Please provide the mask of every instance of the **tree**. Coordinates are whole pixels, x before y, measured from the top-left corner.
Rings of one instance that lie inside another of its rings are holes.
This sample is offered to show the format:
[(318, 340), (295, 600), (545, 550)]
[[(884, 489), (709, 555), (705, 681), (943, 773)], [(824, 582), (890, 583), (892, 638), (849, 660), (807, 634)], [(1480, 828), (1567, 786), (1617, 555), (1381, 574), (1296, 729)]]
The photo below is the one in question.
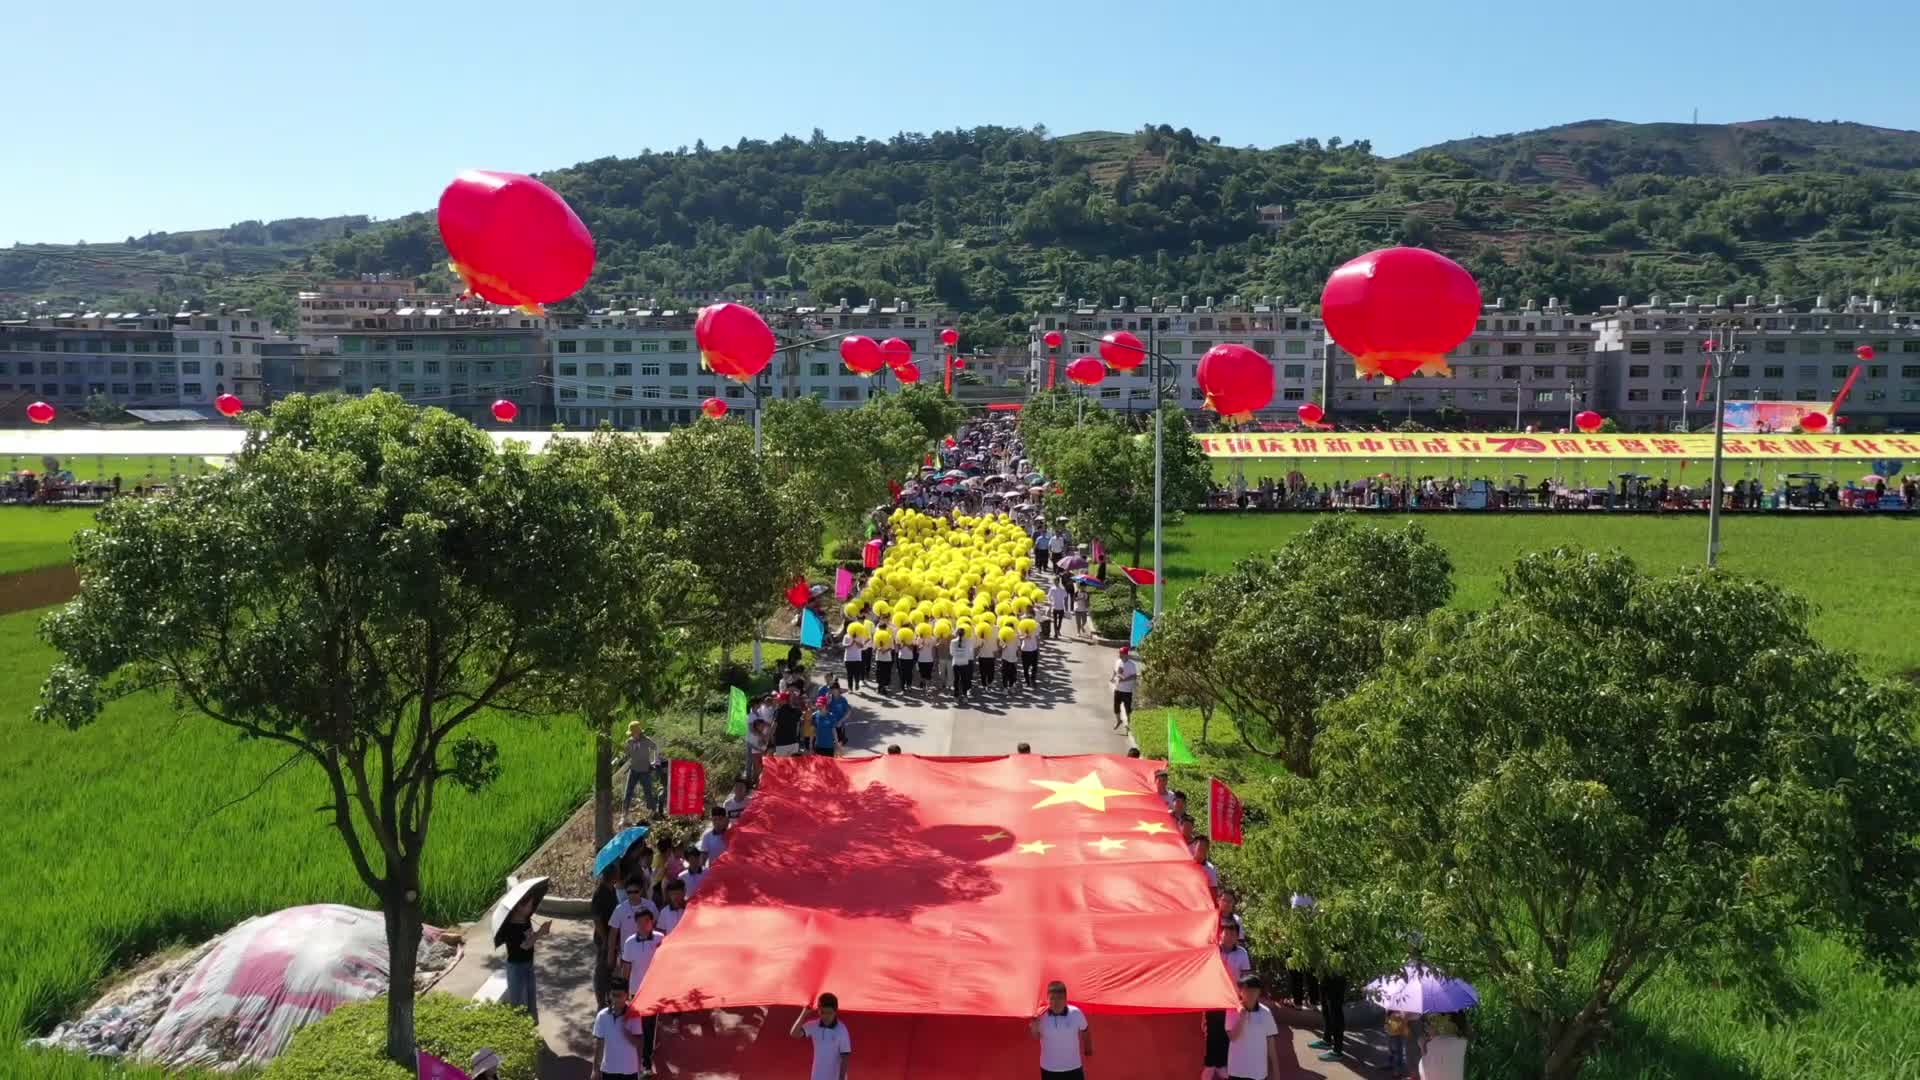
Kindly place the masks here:
[[(1149, 433), (1135, 433), (1099, 409), (1091, 421), (1074, 428), (1058, 428), (1045, 432), (1031, 451), (1050, 478), (1065, 487), (1064, 501), (1077, 533), (1107, 538), (1117, 550), (1131, 550), (1133, 565), (1139, 565), (1153, 528), (1155, 500), (1153, 435)], [(1163, 421), (1162, 516), (1166, 522), (1178, 521), (1186, 509), (1202, 504), (1211, 481), (1211, 463), (1192, 434), (1183, 412), (1166, 408)]]
[(891, 397), (911, 414), (928, 442), (935, 442), (955, 433), (966, 419), (966, 412), (953, 398), (942, 391), (924, 383), (905, 386)]
[(1441, 612), (1395, 636), (1383, 669), (1329, 712), (1313, 782), (1282, 782), (1274, 824), (1251, 854), (1262, 865), (1288, 867), (1289, 885), (1319, 898), (1315, 919), (1292, 926), (1305, 939), (1334, 929), (1377, 965), (1397, 959), (1400, 936), (1417, 930), (1426, 960), (1490, 981), (1537, 1033), (1540, 1075), (1568, 1080), (1649, 979), (1668, 965), (1711, 957), (1717, 971), (1762, 988), (1772, 983), (1792, 930), (1836, 933), (1892, 973), (1913, 975), (1920, 911), (1920, 752), (1911, 689), (1868, 682), (1850, 657), (1824, 649), (1808, 631), (1809, 606), (1774, 585), (1705, 570), (1649, 577), (1623, 556), (1560, 550), (1524, 557), (1507, 573), (1501, 600), (1482, 613)]
[(1316, 738), (1324, 727), (1321, 712), (1356, 688), (1382, 659), (1384, 631), (1400, 620), (1422, 616), (1446, 603), (1452, 590), (1447, 552), (1411, 523), (1395, 531), (1358, 523), (1348, 517), (1322, 517), (1279, 549), (1240, 560), (1224, 573), (1211, 575), (1185, 593), (1161, 615), (1142, 649), (1149, 690), (1156, 686), (1156, 672), (1173, 672), (1171, 691), (1189, 698), (1203, 690), (1227, 708), (1249, 749), (1279, 759), (1294, 775), (1313, 776)]
[(831, 409), (813, 397), (775, 400), (768, 405), (763, 425), (767, 455), (778, 475), (808, 491), (821, 514), (850, 532), (870, 508), (890, 498), (888, 484), (916, 469), (932, 440), (914, 409), (896, 394), (873, 398), (855, 409)]
[(233, 466), (192, 480), (161, 497), (113, 501), (75, 545), (83, 585), (77, 599), (46, 620), (42, 632), (63, 655), (46, 679), (37, 717), (72, 727), (87, 724), (113, 699), (153, 689), (170, 690), (182, 711), (284, 746), (325, 773), (331, 794), (326, 808), (357, 873), (381, 904), (390, 954), (388, 1055), (411, 1068), (415, 956), (421, 933), (422, 864), (439, 787), (446, 781), (477, 790), (502, 772), (495, 744), (466, 727), (481, 712), (525, 716), (562, 710), (576, 678), (595, 661), (601, 643), (582, 636), (648, 618), (644, 607), (630, 606), (651, 568), (644, 535), (608, 496), (586, 449), (558, 440), (540, 457), (502, 449), (462, 419), (378, 392), (360, 400), (291, 395), (255, 421)]

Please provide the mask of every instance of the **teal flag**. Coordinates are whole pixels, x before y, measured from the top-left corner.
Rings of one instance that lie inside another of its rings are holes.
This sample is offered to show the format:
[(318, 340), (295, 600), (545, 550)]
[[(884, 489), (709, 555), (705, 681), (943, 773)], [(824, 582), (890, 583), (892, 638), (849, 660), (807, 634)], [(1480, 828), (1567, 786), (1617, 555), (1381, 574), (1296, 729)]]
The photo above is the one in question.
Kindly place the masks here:
[(729, 688), (729, 712), (725, 733), (730, 736), (744, 737), (748, 731), (748, 699), (746, 694), (739, 686)]
[(1131, 646), (1137, 648), (1144, 642), (1151, 630), (1152, 620), (1145, 612), (1134, 610), (1132, 617), (1132, 621), (1130, 642)]
[(1168, 749), (1168, 761), (1173, 764), (1194, 764), (1196, 760), (1186, 743), (1177, 723), (1177, 719), (1173, 713), (1169, 712), (1167, 737)]
[(803, 610), (800, 639), (803, 646), (816, 649), (823, 647), (825, 639), (825, 626), (823, 620), (811, 610)]

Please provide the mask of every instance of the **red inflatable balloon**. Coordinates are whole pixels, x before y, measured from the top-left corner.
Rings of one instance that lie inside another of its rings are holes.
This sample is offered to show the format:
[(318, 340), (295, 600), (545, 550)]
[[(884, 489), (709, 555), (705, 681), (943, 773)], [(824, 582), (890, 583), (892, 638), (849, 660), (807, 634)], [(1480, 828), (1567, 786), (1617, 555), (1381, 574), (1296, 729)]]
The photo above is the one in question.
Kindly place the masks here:
[(1202, 358), (1196, 372), (1196, 382), (1205, 395), (1205, 405), (1227, 419), (1247, 419), (1252, 412), (1263, 408), (1271, 401), (1274, 391), (1273, 366), (1264, 356), (1245, 345), (1225, 342), (1210, 349)]
[(958, 344), (960, 337), (959, 332), (954, 328), (949, 327), (941, 330), (939, 334), (939, 340), (944, 344), (948, 346), (954, 346)]
[(1324, 418), (1324, 410), (1318, 403), (1308, 402), (1298, 407), (1297, 414), (1302, 422), (1308, 424), (1319, 424)]
[(1575, 423), (1580, 431), (1588, 433), (1596, 432), (1602, 427), (1604, 420), (1601, 414), (1591, 410), (1586, 410), (1578, 413), (1575, 418)]
[(493, 403), (491, 408), (492, 414), (496, 421), (503, 423), (511, 423), (516, 419), (519, 411), (515, 403), (506, 399), (498, 399)]
[(1106, 367), (1100, 360), (1090, 356), (1083, 356), (1066, 365), (1065, 373), (1070, 380), (1084, 386), (1092, 386), (1102, 382), (1106, 373)]
[(966, 367), (966, 362), (962, 359), (954, 358), (952, 364), (955, 370), (964, 370)]
[(1399, 247), (1375, 251), (1342, 265), (1329, 278), (1322, 295), (1322, 315), (1328, 334), (1355, 357), (1356, 370), (1402, 380), (1424, 367), (1446, 374), (1445, 356), (1472, 334), (1481, 313), (1481, 296), (1477, 283), (1464, 268), (1437, 253), (1423, 249)]
[(890, 366), (896, 368), (912, 362), (913, 350), (910, 343), (898, 337), (893, 337), (881, 342), (880, 347), (886, 363)]
[(1058, 331), (1047, 331), (1043, 336), (1043, 342), (1048, 349), (1057, 349), (1064, 343), (1064, 336)]
[(786, 598), (791, 605), (797, 608), (806, 606), (811, 597), (811, 589), (805, 579), (799, 580), (786, 591)]
[(730, 409), (723, 399), (716, 397), (709, 397), (703, 402), (702, 411), (706, 417), (716, 419), (724, 417)]
[(1873, 360), (1877, 355), (1874, 347), (1870, 345), (1860, 345), (1855, 350), (1855, 354), (1858, 359), (1864, 362)]
[(454, 269), (477, 294), (489, 301), (537, 310), (541, 305), (566, 299), (585, 285), (595, 265), (595, 246), (590, 232), (564, 200), (540, 181), (521, 174), (476, 170), (463, 171), (444, 191), (438, 205), (438, 226)]
[(30, 421), (36, 424), (48, 424), (56, 417), (55, 407), (43, 401), (36, 401), (27, 406), (27, 416)]
[(1816, 432), (1824, 430), (1828, 425), (1828, 418), (1826, 414), (1817, 412), (1810, 412), (1802, 415), (1800, 422), (1802, 429), (1809, 432)]
[(774, 334), (758, 312), (737, 303), (723, 302), (704, 307), (695, 321), (695, 338), (704, 366), (722, 376), (742, 381), (751, 380), (765, 368), (772, 358), (776, 345)]
[(847, 335), (840, 343), (839, 350), (844, 362), (849, 369), (860, 375), (869, 376), (878, 372), (885, 366), (885, 357), (879, 344), (871, 338), (863, 335)]
[(894, 367), (893, 371), (897, 379), (904, 384), (917, 383), (921, 377), (920, 371), (915, 363), (907, 362)]
[(224, 393), (217, 396), (214, 403), (216, 409), (222, 416), (233, 417), (241, 413), (244, 408), (244, 404), (238, 396), (230, 393)]
[(1146, 359), (1145, 347), (1134, 334), (1126, 331), (1114, 331), (1103, 336), (1099, 349), (1101, 358), (1115, 371), (1126, 372), (1139, 367)]

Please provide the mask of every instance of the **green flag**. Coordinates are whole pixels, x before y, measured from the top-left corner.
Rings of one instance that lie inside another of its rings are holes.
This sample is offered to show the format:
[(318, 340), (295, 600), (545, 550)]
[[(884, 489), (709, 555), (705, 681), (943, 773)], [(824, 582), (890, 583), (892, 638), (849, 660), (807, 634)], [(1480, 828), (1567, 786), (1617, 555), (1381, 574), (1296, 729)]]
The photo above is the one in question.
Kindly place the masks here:
[(1196, 759), (1189, 749), (1177, 724), (1177, 720), (1173, 714), (1169, 712), (1167, 733), (1168, 761), (1174, 764), (1194, 764)]
[(730, 736), (746, 736), (748, 729), (748, 697), (739, 686), (729, 688), (729, 712), (725, 733)]

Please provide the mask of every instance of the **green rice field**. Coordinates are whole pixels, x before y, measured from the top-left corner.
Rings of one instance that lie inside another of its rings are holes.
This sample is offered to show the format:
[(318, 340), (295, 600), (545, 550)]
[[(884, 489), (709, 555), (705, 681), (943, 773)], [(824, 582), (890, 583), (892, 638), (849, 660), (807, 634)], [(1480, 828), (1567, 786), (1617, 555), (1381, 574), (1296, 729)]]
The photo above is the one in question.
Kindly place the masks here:
[[(1731, 571), (1781, 582), (1810, 600), (1817, 610), (1813, 628), (1830, 646), (1855, 652), (1867, 668), (1886, 674), (1920, 672), (1920, 515), (1814, 518), (1731, 514), (1724, 516), (1721, 565)], [(1624, 551), (1647, 569), (1665, 571), (1704, 563), (1707, 524), (1704, 516), (1660, 517), (1651, 515), (1442, 513), (1411, 515), (1368, 511), (1368, 518), (1391, 526), (1412, 519), (1448, 550), (1454, 562), (1455, 606), (1478, 607), (1493, 601), (1504, 571), (1520, 553), (1566, 544)], [(1204, 574), (1223, 569), (1246, 554), (1280, 545), (1313, 522), (1315, 514), (1195, 513), (1169, 532), (1166, 544), (1169, 601)]]
[[(101, 980), (142, 956), (173, 943), (196, 943), (251, 915), (305, 902), (336, 901), (373, 906), (319, 807), (325, 787), (316, 768), (299, 763), (275, 773), (288, 754), (275, 746), (243, 742), (210, 721), (177, 717), (165, 698), (151, 694), (116, 704), (96, 724), (76, 732), (40, 725), (29, 715), (54, 654), (35, 634), (44, 610), (0, 617), (0, 852), (0, 890), (9, 898), (0, 915), (0, 1077), (101, 1077), (113, 1070), (78, 1058), (35, 1054), (18, 1044), (89, 1000)], [(443, 790), (424, 876), (428, 919), (444, 926), (478, 916), (504, 887), (504, 877), (580, 804), (591, 782), (585, 729), (567, 721), (539, 722), (499, 717), (475, 728), (498, 739), (506, 775), (479, 795)]]
[(74, 533), (92, 524), (94, 517), (92, 508), (9, 507), (0, 507), (0, 573), (59, 565), (71, 561), (71, 538)]

